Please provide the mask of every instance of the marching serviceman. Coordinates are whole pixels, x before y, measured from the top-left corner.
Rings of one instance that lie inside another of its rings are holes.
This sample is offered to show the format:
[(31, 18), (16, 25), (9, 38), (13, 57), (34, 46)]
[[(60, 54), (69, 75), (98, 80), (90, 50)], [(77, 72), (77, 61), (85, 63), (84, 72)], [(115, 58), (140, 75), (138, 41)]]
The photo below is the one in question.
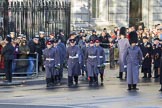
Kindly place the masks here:
[(66, 55), (66, 48), (65, 44), (60, 40), (62, 39), (58, 39), (58, 43), (57, 44), (59, 45), (56, 45), (60, 48), (58, 49), (61, 49), (61, 54), (59, 55), (61, 55), (60, 59), (61, 57), (60, 62), (60, 69), (58, 70), (60, 70), (59, 74), (60, 72), (60, 77), (62, 80), (63, 76), (63, 68), (65, 63)]
[(144, 74), (143, 78), (151, 78), (152, 77), (151, 72), (152, 57), (152, 44), (148, 42), (148, 37), (146, 36), (143, 37), (143, 42), (140, 46), (142, 52), (143, 54), (143, 58), (144, 56), (142, 63), (142, 73)]
[(73, 80), (74, 78), (75, 86), (79, 85), (78, 84), (78, 76), (81, 75), (80, 67), (82, 59), (81, 57), (80, 48), (74, 43), (76, 43), (75, 39), (69, 39), (70, 45), (67, 49), (66, 53), (68, 69), (68, 86), (71, 87), (73, 86)]
[(99, 56), (100, 56), (98, 51), (94, 44), (94, 42), (92, 39), (89, 43), (90, 45), (87, 49), (85, 57), (87, 63), (86, 66), (87, 64), (87, 69), (89, 81), (89, 85), (90, 87), (94, 84), (96, 86), (98, 86), (98, 76), (99, 70), (98, 72), (98, 67), (100, 67), (99, 62), (100, 64), (100, 61)]
[(161, 54), (162, 46), (159, 42), (159, 38), (155, 38), (154, 40), (153, 49), (153, 56), (154, 70), (154, 78), (158, 78), (160, 75), (160, 60)]
[(136, 45), (137, 41), (138, 42), (137, 34), (136, 32), (132, 32), (128, 35), (130, 36), (130, 41), (129, 39), (131, 46), (127, 48), (127, 49), (124, 53), (123, 57), (124, 63), (124, 68), (128, 69), (127, 70), (127, 76), (128, 90), (138, 90), (138, 88), (136, 88), (138, 82), (139, 74), (139, 67), (140, 67), (143, 55), (141, 50), (139, 46)]
[(104, 65), (105, 61), (105, 53), (103, 49), (100, 45), (100, 41), (98, 40), (96, 40), (95, 43), (97, 49), (99, 54), (100, 62), (100, 64), (99, 62), (100, 67), (98, 67), (100, 75), (101, 81), (101, 86), (103, 86), (103, 82), (104, 78), (103, 79), (104, 74), (105, 64)]
[[(86, 41), (85, 43), (86, 39), (86, 35), (81, 35), (81, 39), (82, 38), (79, 42), (78, 44), (81, 50), (81, 52), (82, 58), (83, 58), (84, 58), (83, 47), (84, 49), (86, 45)], [(84, 75), (85, 68), (84, 65), (84, 59), (83, 59), (82, 60), (81, 67), (81, 73), (83, 77)]]
[(86, 55), (87, 49), (88, 51), (89, 44), (89, 40), (85, 40), (85, 45), (82, 49), (83, 57), (83, 61), (82, 59), (84, 68), (83, 70), (86, 74), (86, 80), (88, 80), (88, 76), (86, 64), (87, 64), (87, 61), (85, 57)]
[(54, 61), (57, 63), (55, 64), (60, 64), (55, 66), (54, 76), (55, 76), (53, 80), (54, 80), (54, 83), (60, 85), (61, 83), (61, 73), (62, 75), (60, 68), (64, 68), (62, 67), (61, 67), (63, 59), (63, 55), (62, 54), (63, 52), (60, 46), (58, 46), (58, 39), (53, 39), (55, 40), (52, 40), (54, 50), (56, 50), (56, 57), (58, 57), (58, 59), (57, 60), (59, 61)]
[(57, 51), (51, 46), (53, 46), (51, 41), (47, 41), (46, 43), (47, 47), (43, 52), (44, 60), (44, 65), (46, 73), (46, 78), (47, 88), (54, 86), (54, 82), (55, 84), (54, 80), (55, 76), (54, 71), (55, 71), (55, 67), (58, 67), (60, 65), (59, 62), (59, 57), (57, 55)]

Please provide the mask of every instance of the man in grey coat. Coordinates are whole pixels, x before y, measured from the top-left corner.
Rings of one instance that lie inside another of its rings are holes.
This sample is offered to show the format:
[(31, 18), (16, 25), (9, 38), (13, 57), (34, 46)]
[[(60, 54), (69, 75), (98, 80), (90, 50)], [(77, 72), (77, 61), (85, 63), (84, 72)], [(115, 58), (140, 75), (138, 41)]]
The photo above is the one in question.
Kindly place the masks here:
[(137, 34), (136, 32), (131, 32), (130, 35), (130, 42), (131, 46), (127, 48), (127, 50), (125, 52), (123, 57), (124, 61), (124, 68), (127, 68), (127, 76), (128, 90), (138, 90), (138, 88), (136, 88), (138, 82), (139, 74), (139, 67), (140, 67), (143, 55), (141, 50), (139, 46), (136, 45), (137, 41), (138, 41)]
[(130, 45), (128, 39), (126, 37), (126, 28), (125, 27), (121, 27), (120, 32), (120, 40), (118, 41), (119, 55), (119, 77), (116, 77), (122, 79), (123, 75), (123, 72), (126, 72), (124, 68), (123, 59), (123, 55), (124, 53)]

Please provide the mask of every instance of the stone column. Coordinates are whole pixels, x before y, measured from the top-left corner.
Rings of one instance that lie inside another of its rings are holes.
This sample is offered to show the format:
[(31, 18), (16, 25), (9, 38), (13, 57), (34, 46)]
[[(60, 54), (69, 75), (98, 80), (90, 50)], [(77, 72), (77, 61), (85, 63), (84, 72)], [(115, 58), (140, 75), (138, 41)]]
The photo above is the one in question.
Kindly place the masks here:
[(148, 27), (149, 25), (149, 9), (148, 2), (149, 4), (148, 0), (142, 0), (142, 21), (143, 21), (145, 26)]

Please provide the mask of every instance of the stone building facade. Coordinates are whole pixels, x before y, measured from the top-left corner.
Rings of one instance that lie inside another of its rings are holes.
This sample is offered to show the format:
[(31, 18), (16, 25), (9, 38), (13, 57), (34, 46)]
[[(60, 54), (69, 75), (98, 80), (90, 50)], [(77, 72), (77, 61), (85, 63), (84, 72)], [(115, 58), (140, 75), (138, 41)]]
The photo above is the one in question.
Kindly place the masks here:
[(104, 27), (106, 27), (110, 28), (116, 26), (120, 26), (118, 27), (124, 26), (128, 27), (130, 25), (134, 25), (140, 23), (138, 22), (143, 22), (145, 26), (151, 28), (153, 25), (161, 23), (162, 19), (162, 0), (71, 0), (71, 29), (76, 30), (82, 28), (88, 29), (92, 28), (101, 29)]

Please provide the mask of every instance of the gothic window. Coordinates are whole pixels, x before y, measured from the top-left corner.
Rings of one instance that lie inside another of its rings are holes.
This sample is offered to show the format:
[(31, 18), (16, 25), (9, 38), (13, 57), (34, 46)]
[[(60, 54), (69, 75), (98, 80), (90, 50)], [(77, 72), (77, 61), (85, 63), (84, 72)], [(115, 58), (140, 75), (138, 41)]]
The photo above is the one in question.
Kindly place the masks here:
[(99, 18), (99, 0), (92, 0), (92, 18)]

